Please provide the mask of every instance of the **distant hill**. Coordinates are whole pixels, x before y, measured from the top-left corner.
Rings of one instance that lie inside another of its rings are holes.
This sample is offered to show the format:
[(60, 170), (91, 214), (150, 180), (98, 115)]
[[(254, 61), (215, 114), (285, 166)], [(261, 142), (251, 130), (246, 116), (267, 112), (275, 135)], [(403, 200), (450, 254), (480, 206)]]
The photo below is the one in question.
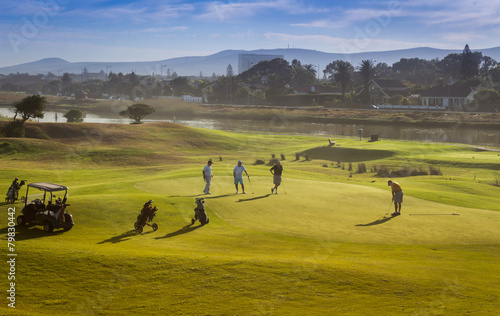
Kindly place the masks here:
[[(451, 53), (461, 53), (463, 50), (447, 50), (422, 47), (410, 49), (346, 54), (338, 53), (329, 53), (313, 50), (291, 48), (287, 49), (265, 49), (249, 51), (239, 50), (225, 50), (212, 55), (204, 56), (191, 56), (174, 58), (157, 61), (137, 62), (71, 62), (58, 58), (48, 58), (28, 63), (0, 68), (0, 74), (8, 75), (12, 73), (46, 74), (50, 72), (57, 75), (64, 73), (80, 74), (84, 68), (93, 73), (111, 71), (117, 73), (129, 73), (133, 70), (138, 75), (167, 75), (167, 71), (174, 72), (181, 76), (199, 76), (201, 72), (203, 76), (220, 75), (225, 75), (227, 66), (231, 64), (235, 73), (238, 73), (238, 55), (242, 53), (253, 54), (282, 55), (290, 62), (295, 58), (303, 64), (313, 64), (323, 70), (326, 65), (336, 60), (345, 60), (358, 67), (362, 60), (368, 59), (373, 60), (377, 63), (384, 62), (391, 65), (403, 58), (419, 58), (429, 60), (436, 58), (441, 59)], [(477, 50), (500, 62), (500, 47)]]

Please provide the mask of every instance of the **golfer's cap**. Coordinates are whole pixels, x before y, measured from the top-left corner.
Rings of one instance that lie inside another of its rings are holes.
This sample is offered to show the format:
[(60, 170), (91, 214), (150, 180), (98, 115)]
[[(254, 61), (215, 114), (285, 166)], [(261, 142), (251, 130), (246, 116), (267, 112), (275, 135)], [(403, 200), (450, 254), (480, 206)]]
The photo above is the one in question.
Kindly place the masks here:
[(242, 163), (242, 160), (239, 160), (238, 163)]
[(389, 187), (392, 183), (392, 181), (390, 180), (388, 180), (388, 185)]
[(213, 161), (211, 159), (207, 161), (209, 162), (207, 163), (212, 163), (213, 165)]

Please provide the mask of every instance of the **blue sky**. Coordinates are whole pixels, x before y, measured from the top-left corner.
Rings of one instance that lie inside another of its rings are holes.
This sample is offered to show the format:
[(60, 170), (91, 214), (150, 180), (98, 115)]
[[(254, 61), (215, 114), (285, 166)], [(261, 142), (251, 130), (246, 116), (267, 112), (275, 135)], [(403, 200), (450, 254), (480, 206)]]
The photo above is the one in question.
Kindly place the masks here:
[(87, 61), (156, 61), (175, 57), (208, 55), (227, 49), (247, 50), (281, 48), (302, 48), (334, 53), (345, 53), (379, 51), (423, 47), (462, 49), (468, 43), (472, 50), (500, 46), (500, 0), (421, 0), (417, 1), (397, 0), (336, 1), (318, 0), (264, 0), (258, 1), (238, 0), (204, 1), (157, 0), (134, 1), (90, 0), (86, 1), (64, 0), (18, 0), (0, 2), (0, 67), (9, 66), (51, 57), (59, 57), (72, 62)]

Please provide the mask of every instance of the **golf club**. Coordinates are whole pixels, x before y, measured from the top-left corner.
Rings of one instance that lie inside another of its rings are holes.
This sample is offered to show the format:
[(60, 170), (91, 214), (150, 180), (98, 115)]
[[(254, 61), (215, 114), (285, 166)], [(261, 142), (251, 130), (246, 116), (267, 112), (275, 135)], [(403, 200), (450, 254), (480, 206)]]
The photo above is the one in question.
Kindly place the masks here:
[(253, 187), (251, 183), (249, 175), (248, 177), (247, 175), (249, 183), (251, 188), (252, 194), (254, 194)]
[(393, 201), (391, 200), (388, 211), (385, 215), (388, 215), (390, 211)]
[(284, 184), (283, 178), (282, 176), (281, 183), (282, 184), (284, 193), (287, 194), (285, 189)]

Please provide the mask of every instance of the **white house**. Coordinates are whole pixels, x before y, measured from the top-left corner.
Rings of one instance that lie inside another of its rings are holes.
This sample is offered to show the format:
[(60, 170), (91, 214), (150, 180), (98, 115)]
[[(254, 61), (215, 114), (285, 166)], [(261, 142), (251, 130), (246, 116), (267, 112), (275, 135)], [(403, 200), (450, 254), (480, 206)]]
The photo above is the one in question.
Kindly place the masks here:
[(433, 87), (424, 91), (420, 97), (422, 102), (421, 105), (423, 108), (436, 109), (445, 109), (462, 111), (466, 105), (470, 104), (474, 100), (473, 97), (477, 90), (469, 86), (457, 86), (449, 85), (442, 87)]

